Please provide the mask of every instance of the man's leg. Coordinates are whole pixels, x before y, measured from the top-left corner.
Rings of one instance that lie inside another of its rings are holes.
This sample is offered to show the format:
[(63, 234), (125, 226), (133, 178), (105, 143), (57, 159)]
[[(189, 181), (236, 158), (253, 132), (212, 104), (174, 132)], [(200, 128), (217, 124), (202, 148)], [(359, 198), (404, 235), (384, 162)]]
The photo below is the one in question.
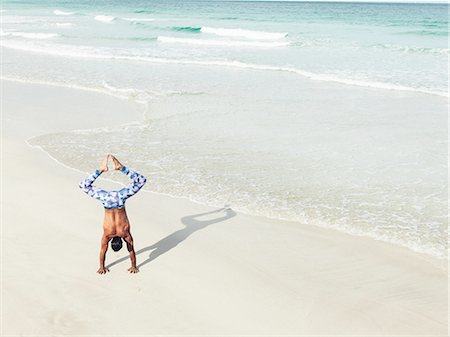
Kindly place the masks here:
[(125, 240), (127, 244), (127, 248), (129, 252), (131, 261), (131, 268), (130, 268), (127, 270), (131, 273), (136, 273), (139, 271), (136, 265), (136, 257), (133, 244), (133, 239), (130, 233), (123, 239)]
[(108, 247), (108, 244), (111, 239), (104, 235), (102, 238), (101, 242), (100, 261), (100, 267), (97, 272), (97, 273), (102, 274), (104, 274), (110, 270), (105, 267), (105, 258)]

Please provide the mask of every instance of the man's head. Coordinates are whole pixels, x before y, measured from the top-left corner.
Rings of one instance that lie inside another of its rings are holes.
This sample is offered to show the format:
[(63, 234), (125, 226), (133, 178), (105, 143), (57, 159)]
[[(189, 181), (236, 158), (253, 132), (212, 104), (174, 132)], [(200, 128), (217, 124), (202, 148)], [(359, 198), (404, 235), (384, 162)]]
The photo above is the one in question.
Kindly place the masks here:
[(115, 252), (119, 251), (122, 247), (122, 239), (119, 237), (114, 237), (111, 242), (111, 247)]

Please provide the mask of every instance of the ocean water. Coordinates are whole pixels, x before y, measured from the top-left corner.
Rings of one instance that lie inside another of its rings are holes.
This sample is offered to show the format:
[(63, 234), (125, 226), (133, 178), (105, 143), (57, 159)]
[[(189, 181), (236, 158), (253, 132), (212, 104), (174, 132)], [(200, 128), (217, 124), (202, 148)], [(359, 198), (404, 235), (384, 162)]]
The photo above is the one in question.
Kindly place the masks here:
[(448, 240), (447, 182), (448, 24), (448, 4), (409, 4), (218, 1), (7, 1), (2, 1), (1, 22), (2, 77), (7, 79), (73, 87), (99, 91), (135, 102), (144, 118), (129, 124), (41, 135), (29, 140), (30, 144), (39, 146), (60, 162), (90, 173), (104, 153), (112, 152), (148, 177), (146, 189), (215, 206), (229, 205), (238, 211), (332, 228), (356, 235), (368, 236), (404, 246), (442, 258), (446, 257)]

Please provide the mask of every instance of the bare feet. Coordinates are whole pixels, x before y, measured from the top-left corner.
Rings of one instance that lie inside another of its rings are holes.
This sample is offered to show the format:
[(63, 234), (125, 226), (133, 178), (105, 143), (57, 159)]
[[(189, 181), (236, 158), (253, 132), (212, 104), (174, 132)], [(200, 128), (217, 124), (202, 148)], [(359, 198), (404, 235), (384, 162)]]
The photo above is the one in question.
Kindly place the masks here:
[(138, 273), (139, 271), (140, 270), (136, 267), (132, 267), (127, 270), (131, 273)]
[(111, 154), (109, 154), (109, 158), (113, 161), (115, 168), (115, 170), (119, 170), (121, 169), (123, 165), (118, 161), (116, 157)]
[(108, 156), (106, 156), (101, 163), (99, 169), (101, 172), (105, 172), (108, 171)]
[(99, 274), (107, 274), (105, 273), (109, 272), (109, 268), (108, 270), (106, 267), (100, 267), (97, 272)]

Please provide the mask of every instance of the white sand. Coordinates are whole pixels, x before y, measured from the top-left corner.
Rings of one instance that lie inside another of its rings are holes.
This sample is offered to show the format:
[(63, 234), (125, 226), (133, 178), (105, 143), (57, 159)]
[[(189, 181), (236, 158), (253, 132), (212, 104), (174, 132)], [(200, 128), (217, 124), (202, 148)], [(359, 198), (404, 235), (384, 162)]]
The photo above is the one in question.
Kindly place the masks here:
[[(101, 204), (80, 191), (77, 182), (86, 175), (60, 165), (39, 149), (29, 147), (24, 140), (43, 133), (116, 124), (139, 119), (140, 115), (131, 104), (102, 94), (70, 89), (3, 81), (2, 222), (2, 335), (93, 335), (226, 335), (313, 335), (317, 334), (346, 335), (446, 335), (448, 331), (447, 280), (446, 263), (390, 244), (296, 223), (271, 220), (211, 208), (182, 199), (176, 199), (151, 193), (140, 193), (128, 201), (127, 208), (138, 253), (139, 275), (128, 274), (129, 260), (120, 260), (128, 254), (124, 248), (118, 254), (108, 250), (107, 263), (115, 263), (106, 275), (96, 275), (103, 213)], [(100, 180), (103, 187), (113, 185)], [(209, 215), (194, 217), (207, 211)]]

